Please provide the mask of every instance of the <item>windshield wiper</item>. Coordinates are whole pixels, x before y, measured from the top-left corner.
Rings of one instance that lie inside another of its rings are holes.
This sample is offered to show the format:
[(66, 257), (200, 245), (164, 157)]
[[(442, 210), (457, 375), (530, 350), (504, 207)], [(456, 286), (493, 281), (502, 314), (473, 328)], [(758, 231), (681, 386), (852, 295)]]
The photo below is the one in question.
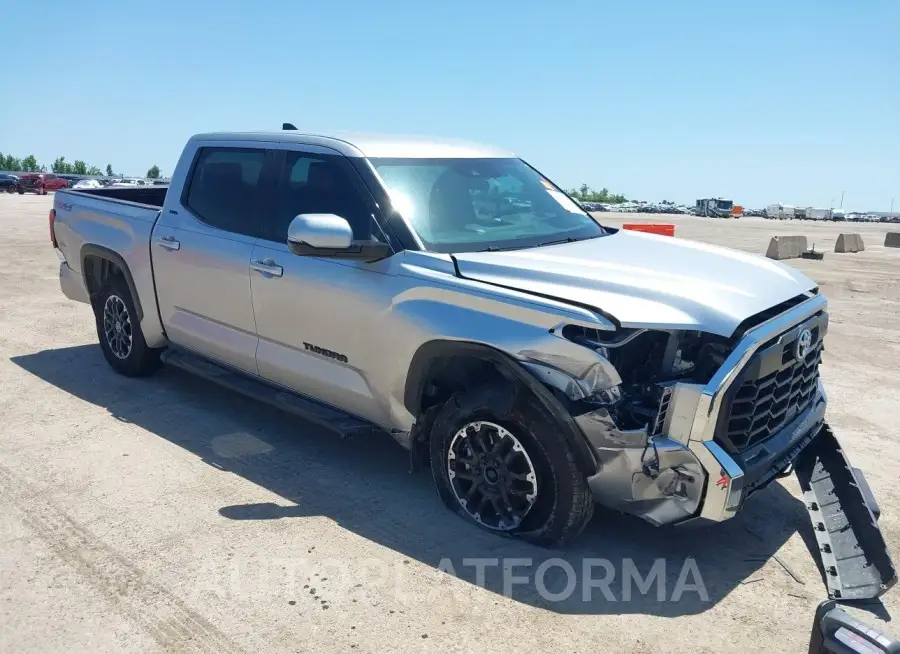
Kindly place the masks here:
[(513, 246), (501, 247), (491, 246), (486, 248), (475, 251), (478, 252), (492, 252), (507, 251), (521, 249), (528, 246)]
[(493, 252), (515, 250), (532, 248), (558, 244), (575, 242), (585, 240), (570, 236), (565, 238), (538, 243), (533, 245), (510, 246), (502, 247), (492, 246), (476, 251), (479, 252)]
[(561, 239), (548, 241), (539, 243), (537, 247), (566, 243), (576, 242), (582, 240), (571, 236)]

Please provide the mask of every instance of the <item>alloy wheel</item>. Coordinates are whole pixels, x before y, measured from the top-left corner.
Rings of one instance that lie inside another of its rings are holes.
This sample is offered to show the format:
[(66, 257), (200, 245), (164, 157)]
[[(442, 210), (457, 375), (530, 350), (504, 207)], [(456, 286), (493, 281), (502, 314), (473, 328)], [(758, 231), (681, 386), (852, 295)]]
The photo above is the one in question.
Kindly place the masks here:
[(103, 312), (103, 320), (104, 334), (108, 345), (113, 354), (119, 359), (125, 360), (131, 352), (133, 343), (133, 334), (131, 318), (124, 301), (118, 295), (110, 295), (105, 302)]
[(447, 462), (450, 484), (457, 501), (471, 518), (488, 529), (500, 531), (509, 531), (519, 526), (534, 504), (538, 495), (537, 475), (530, 457), (519, 439), (507, 429), (492, 422), (479, 421), (468, 423), (455, 433), (448, 449)]

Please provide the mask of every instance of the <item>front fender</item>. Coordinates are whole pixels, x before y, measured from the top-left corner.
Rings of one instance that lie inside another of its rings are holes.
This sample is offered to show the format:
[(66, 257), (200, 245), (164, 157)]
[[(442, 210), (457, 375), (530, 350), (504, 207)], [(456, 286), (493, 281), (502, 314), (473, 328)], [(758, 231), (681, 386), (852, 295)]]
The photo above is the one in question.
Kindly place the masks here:
[(411, 362), (404, 395), (404, 402), (413, 414), (420, 404), (432, 363), (440, 359), (465, 358), (482, 360), (491, 363), (503, 376), (527, 388), (541, 403), (554, 419), (572, 449), (580, 469), (587, 476), (597, 473), (597, 460), (584, 435), (572, 417), (556, 397), (520, 363), (504, 352), (485, 344), (465, 341), (436, 339), (423, 344), (416, 352)]

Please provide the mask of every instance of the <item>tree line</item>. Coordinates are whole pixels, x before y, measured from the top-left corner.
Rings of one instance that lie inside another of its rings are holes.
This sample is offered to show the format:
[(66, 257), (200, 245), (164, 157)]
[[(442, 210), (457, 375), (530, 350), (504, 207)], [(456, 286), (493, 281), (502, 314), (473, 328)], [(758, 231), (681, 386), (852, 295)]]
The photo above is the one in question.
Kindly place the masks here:
[[(105, 171), (95, 166), (91, 166), (80, 160), (76, 160), (72, 162), (66, 161), (65, 157), (61, 156), (56, 158), (50, 167), (50, 172), (60, 174), (66, 174), (90, 176), (104, 176), (112, 177), (117, 176), (110, 163), (106, 165)], [(39, 163), (35, 155), (29, 155), (23, 158), (18, 158), (12, 155), (5, 155), (0, 151), (0, 170), (15, 172), (27, 172), (44, 173), (48, 172), (46, 166)], [(157, 179), (161, 177), (161, 172), (158, 166), (154, 165), (147, 171), (146, 178), (151, 179)]]
[(588, 184), (582, 184), (579, 188), (571, 189), (566, 192), (575, 199), (582, 201), (603, 203), (608, 204), (620, 204), (628, 201), (624, 194), (613, 194), (605, 187), (598, 191), (594, 190)]

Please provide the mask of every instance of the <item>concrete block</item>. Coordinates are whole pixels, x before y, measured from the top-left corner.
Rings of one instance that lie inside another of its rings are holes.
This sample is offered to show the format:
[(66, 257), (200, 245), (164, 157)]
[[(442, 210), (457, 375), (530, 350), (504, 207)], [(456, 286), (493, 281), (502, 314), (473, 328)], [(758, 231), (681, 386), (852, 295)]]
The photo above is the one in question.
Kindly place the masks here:
[(840, 233), (836, 242), (834, 251), (837, 253), (852, 253), (864, 251), (865, 248), (860, 234), (854, 233)]
[(793, 258), (799, 258), (802, 252), (806, 251), (808, 248), (806, 236), (790, 235), (792, 236), (776, 236), (771, 239), (766, 253), (766, 257), (777, 260)]
[(900, 232), (889, 232), (886, 234), (884, 246), (892, 248), (900, 248)]

